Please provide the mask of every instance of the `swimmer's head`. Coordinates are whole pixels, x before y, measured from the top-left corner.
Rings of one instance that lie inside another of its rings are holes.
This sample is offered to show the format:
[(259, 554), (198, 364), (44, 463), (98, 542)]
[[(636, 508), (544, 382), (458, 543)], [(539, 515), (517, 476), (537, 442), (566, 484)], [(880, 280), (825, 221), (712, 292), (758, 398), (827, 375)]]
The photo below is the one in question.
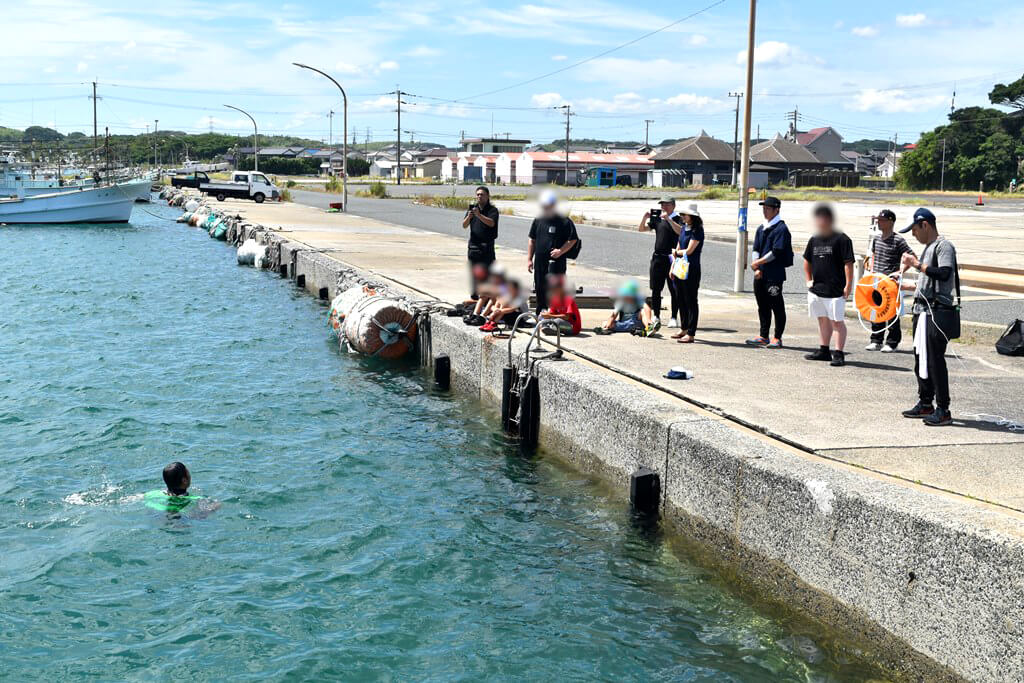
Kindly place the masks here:
[(190, 472), (184, 464), (176, 461), (166, 466), (163, 470), (163, 478), (169, 493), (176, 495), (185, 495), (191, 483)]

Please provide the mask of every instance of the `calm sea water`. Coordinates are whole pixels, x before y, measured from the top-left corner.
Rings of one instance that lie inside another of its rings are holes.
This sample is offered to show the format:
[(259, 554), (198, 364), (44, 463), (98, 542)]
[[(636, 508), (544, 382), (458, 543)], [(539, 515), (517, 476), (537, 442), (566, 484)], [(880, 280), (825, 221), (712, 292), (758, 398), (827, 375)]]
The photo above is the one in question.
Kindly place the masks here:
[[(544, 455), (526, 459), (500, 437), (495, 416), (469, 401), (436, 394), (416, 367), (377, 364), (342, 354), (328, 338), (324, 308), (274, 275), (234, 266), (234, 252), (199, 232), (137, 211), (131, 226), (0, 227), (0, 349), (3, 359), (0, 375), (0, 677), (12, 680), (313, 680), (863, 680), (872, 670), (814, 630), (745, 601), (663, 534), (634, 526), (622, 500)], [(160, 470), (175, 458), (191, 466), (195, 490), (223, 503), (206, 519), (173, 519), (143, 507), (141, 493), (162, 487)], [(149, 210), (170, 217), (178, 213), (156, 205)]]

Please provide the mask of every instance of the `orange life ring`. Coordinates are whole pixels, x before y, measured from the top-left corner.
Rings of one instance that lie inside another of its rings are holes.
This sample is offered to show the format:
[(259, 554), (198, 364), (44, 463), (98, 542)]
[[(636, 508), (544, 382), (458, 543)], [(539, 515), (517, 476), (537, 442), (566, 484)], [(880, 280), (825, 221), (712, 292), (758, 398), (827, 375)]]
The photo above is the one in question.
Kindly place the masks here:
[(887, 275), (876, 273), (868, 273), (863, 276), (857, 284), (855, 295), (855, 305), (861, 316), (866, 321), (874, 323), (887, 322), (893, 319), (898, 313), (900, 305), (900, 292), (898, 283)]

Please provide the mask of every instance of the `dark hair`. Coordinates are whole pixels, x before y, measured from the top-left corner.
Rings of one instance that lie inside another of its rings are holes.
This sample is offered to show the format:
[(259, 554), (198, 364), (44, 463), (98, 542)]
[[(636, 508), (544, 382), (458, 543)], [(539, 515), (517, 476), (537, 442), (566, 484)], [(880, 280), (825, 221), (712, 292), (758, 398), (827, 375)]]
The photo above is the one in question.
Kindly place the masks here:
[(834, 222), (834, 212), (830, 205), (821, 203), (815, 206), (812, 213), (813, 217), (824, 217), (828, 218), (830, 222)]
[(482, 186), (478, 186), (475, 190), (474, 193), (481, 190), (485, 192), (488, 196), (489, 197), (490, 195), (489, 190), (486, 186), (480, 185)]
[(188, 469), (183, 463), (176, 461), (167, 465), (163, 470), (163, 479), (168, 489), (173, 492), (184, 490), (183, 483), (185, 478), (188, 474)]
[(703, 220), (700, 216), (696, 216), (690, 215), (691, 223), (691, 228), (699, 228), (703, 229)]

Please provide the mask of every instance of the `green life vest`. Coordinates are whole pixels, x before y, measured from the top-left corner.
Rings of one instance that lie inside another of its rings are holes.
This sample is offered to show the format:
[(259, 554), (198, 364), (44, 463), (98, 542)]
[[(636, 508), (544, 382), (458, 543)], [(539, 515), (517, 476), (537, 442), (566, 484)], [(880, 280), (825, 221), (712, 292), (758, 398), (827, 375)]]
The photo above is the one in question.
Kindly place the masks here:
[(200, 499), (202, 496), (185, 495), (181, 496), (169, 495), (165, 491), (157, 490), (145, 492), (144, 497), (145, 506), (155, 510), (167, 512), (179, 512), (188, 506), (193, 502)]

